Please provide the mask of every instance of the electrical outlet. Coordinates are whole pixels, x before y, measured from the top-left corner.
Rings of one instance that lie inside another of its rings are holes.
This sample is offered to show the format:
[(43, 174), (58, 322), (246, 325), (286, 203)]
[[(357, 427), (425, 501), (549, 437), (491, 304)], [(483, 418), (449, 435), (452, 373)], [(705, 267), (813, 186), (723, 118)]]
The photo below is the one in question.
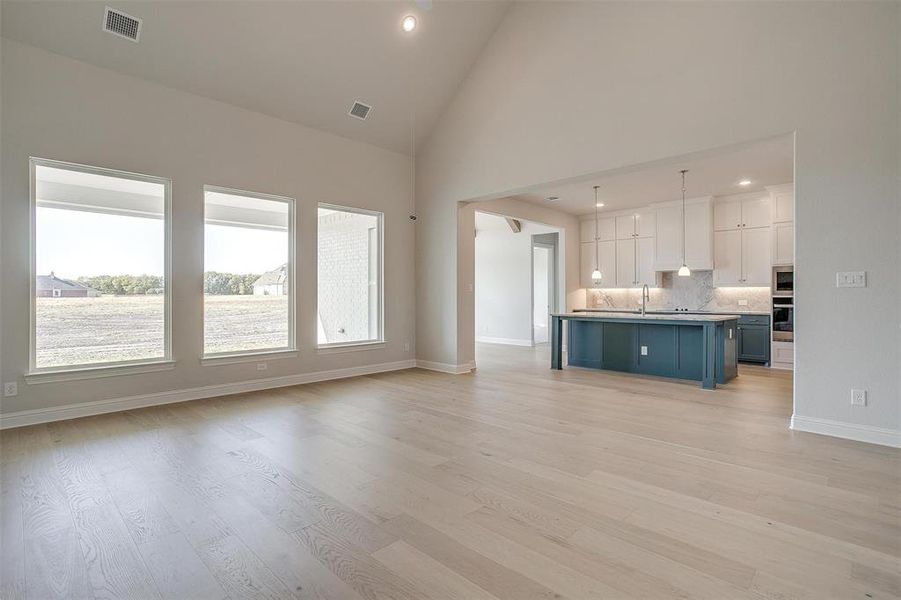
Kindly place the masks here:
[(647, 356), (648, 354), (648, 346), (643, 345), (642, 347), (641, 345), (641, 355), (643, 356)]
[(745, 307), (749, 305), (749, 303), (747, 299), (739, 299), (738, 301), (738, 305), (741, 306), (745, 306)]
[(409, 341), (405, 341), (404, 346), (404, 350), (405, 352), (409, 352), (410, 350), (410, 343)]
[(836, 287), (860, 287), (862, 288), (867, 286), (866, 271), (858, 271), (856, 272), (836, 272)]
[(257, 363), (256, 368), (257, 371), (266, 371), (268, 368), (268, 364), (264, 362), (262, 363)]
[(856, 406), (867, 406), (867, 390), (863, 389), (851, 389), (851, 405)]
[(3, 384), (3, 395), (6, 397), (12, 397), (17, 395), (17, 382), (8, 382)]

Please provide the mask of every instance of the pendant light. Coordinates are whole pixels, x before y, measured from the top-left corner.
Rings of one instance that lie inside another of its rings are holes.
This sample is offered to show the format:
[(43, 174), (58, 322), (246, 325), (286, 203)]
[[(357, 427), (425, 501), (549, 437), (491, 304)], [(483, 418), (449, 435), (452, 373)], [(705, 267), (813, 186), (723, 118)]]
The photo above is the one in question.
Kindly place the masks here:
[(682, 230), (682, 265), (678, 271), (678, 276), (686, 277), (691, 275), (691, 272), (686, 263), (685, 256), (685, 243), (686, 233), (685, 210), (685, 195), (686, 191), (685, 182), (685, 175), (689, 170), (684, 169), (680, 171), (682, 179)]
[(595, 268), (591, 275), (591, 278), (595, 286), (599, 286), (602, 280), (602, 275), (599, 269), (599, 237), (598, 214), (598, 192), (599, 186), (594, 186), (595, 206)]

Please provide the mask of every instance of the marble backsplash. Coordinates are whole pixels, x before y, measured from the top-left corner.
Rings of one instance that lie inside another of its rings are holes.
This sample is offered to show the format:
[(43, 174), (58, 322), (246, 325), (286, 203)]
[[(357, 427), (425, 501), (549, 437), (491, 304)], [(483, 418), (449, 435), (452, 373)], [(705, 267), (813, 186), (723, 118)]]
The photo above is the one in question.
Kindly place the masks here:
[[(679, 277), (673, 272), (663, 272), (661, 288), (650, 288), (649, 309), (662, 310), (682, 309), (716, 311), (751, 311), (770, 312), (772, 299), (769, 287), (734, 287), (718, 288), (713, 285), (712, 271), (696, 271), (689, 277)], [(587, 308), (634, 308), (641, 305), (641, 289), (587, 289)], [(739, 305), (739, 300), (747, 300), (747, 305)]]

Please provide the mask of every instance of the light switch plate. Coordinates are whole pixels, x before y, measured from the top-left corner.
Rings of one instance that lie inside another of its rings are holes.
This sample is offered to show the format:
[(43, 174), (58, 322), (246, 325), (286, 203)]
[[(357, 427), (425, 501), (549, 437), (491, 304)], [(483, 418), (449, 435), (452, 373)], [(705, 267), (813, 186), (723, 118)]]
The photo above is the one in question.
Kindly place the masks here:
[(862, 288), (867, 286), (866, 278), (866, 271), (857, 271), (855, 272), (836, 272), (836, 287), (855, 287)]

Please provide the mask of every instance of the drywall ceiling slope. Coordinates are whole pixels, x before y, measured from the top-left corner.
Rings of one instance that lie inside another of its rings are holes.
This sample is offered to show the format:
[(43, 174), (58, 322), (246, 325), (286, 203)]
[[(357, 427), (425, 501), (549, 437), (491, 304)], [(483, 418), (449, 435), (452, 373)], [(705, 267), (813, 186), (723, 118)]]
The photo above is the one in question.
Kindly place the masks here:
[[(416, 113), (416, 138), (424, 140), (506, 12), (508, 2), (455, 2), (438, 0), (430, 3), (361, 1), (339, 2), (115, 2), (112, 6), (144, 20), (139, 44), (102, 32), (101, 25), (105, 2), (3, 1), (2, 36), (89, 63), (266, 114), (407, 154), (411, 153), (411, 114)], [(346, 115), (355, 99), (374, 107), (366, 122)], [(404, 35), (399, 28), (402, 17), (412, 12), (419, 17), (419, 27), (413, 35)]]

